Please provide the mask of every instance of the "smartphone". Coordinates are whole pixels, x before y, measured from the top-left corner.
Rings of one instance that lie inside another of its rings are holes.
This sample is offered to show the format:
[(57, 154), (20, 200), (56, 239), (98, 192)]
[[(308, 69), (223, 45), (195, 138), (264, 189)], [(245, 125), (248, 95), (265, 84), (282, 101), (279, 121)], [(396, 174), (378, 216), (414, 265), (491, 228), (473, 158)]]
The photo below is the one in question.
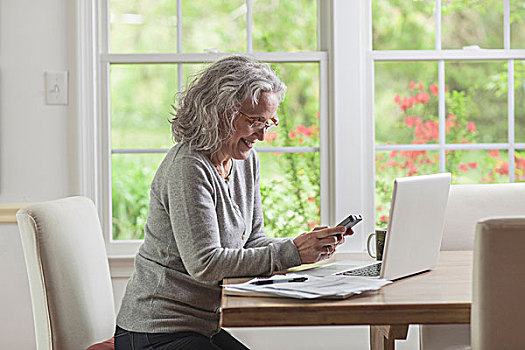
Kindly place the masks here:
[(351, 228), (363, 220), (361, 215), (350, 215), (347, 217), (338, 224), (337, 226), (343, 226), (347, 229), (345, 233), (347, 233)]

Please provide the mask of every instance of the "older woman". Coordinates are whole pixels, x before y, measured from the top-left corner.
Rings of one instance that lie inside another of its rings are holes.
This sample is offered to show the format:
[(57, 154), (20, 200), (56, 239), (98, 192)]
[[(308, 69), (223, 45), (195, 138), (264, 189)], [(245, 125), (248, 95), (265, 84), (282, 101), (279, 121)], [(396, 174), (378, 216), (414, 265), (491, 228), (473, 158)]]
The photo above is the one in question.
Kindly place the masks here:
[(244, 345), (219, 327), (220, 283), (223, 278), (228, 277), (270, 275), (275, 272), (305, 263), (312, 263), (329, 257), (343, 240), (335, 236), (345, 231), (344, 227), (321, 227), (292, 239), (269, 238), (265, 236), (259, 186), (259, 160), (253, 148), (256, 141), (264, 141), (265, 131), (278, 124), (276, 112), (285, 95), (286, 87), (268, 65), (243, 56), (230, 56), (213, 63), (191, 83), (181, 100), (172, 120), (172, 135), (178, 143), (167, 154), (160, 166), (151, 185), (149, 215), (145, 228), (145, 239), (135, 259), (135, 271), (127, 286), (118, 317), (115, 338), (115, 349), (246, 349)]

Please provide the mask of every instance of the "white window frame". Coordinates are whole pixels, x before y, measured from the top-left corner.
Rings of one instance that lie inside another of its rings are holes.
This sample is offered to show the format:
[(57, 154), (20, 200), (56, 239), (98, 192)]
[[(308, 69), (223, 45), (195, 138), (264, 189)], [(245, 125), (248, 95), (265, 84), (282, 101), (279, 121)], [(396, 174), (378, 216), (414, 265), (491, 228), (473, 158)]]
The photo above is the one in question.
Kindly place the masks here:
[[(504, 0), (504, 49), (477, 49), (443, 50), (441, 46), (442, 39), (441, 34), (441, 0), (435, 0), (436, 25), (435, 50), (372, 50), (368, 60), (370, 81), (374, 81), (374, 70), (375, 62), (388, 61), (406, 62), (423, 61), (434, 61), (438, 63), (438, 107), (439, 129), (439, 142), (435, 144), (425, 144), (421, 145), (409, 144), (375, 145), (373, 150), (378, 151), (407, 150), (428, 150), (439, 151), (440, 159), (440, 172), (446, 172), (445, 155), (447, 150), (508, 150), (509, 182), (515, 182), (514, 163), (515, 149), (525, 149), (525, 143), (515, 143), (514, 115), (515, 110), (514, 97), (514, 59), (525, 60), (525, 49), (510, 49), (510, 0)], [(445, 134), (445, 61), (479, 61), (496, 60), (508, 62), (508, 89), (507, 96), (508, 106), (507, 115), (508, 131), (507, 142), (495, 143), (454, 144), (446, 143)], [(367, 92), (367, 99), (371, 109), (370, 120), (374, 120), (373, 108), (374, 98), (374, 88), (373, 83)], [(372, 23), (371, 16), (367, 16), (369, 20), (368, 27), (372, 31)], [(374, 157), (369, 160), (374, 164)], [(369, 10), (371, 15), (371, 4)]]
[[(321, 224), (334, 225), (337, 220), (351, 213), (368, 213), (373, 207), (364, 193), (373, 184), (370, 177), (370, 166), (365, 166), (367, 155), (372, 156), (372, 148), (364, 146), (371, 141), (364, 131), (364, 112), (367, 107), (362, 101), (364, 94), (361, 83), (364, 79), (364, 51), (348, 49), (348, 37), (342, 33), (354, 32), (358, 34), (353, 45), (360, 45), (367, 36), (362, 25), (367, 6), (365, 0), (352, 5), (344, 0), (319, 0), (319, 52), (281, 53), (253, 53), (248, 40), (248, 52), (258, 59), (269, 62), (318, 62), (320, 69), (320, 101), (321, 127), (320, 147), (321, 183)], [(192, 63), (212, 61), (223, 55), (212, 53), (197, 54), (179, 53), (167, 54), (108, 54), (107, 29), (98, 23), (108, 23), (105, 17), (108, 13), (107, 0), (88, 2), (77, 0), (77, 70), (78, 78), (76, 86), (78, 99), (77, 109), (79, 117), (79, 163), (80, 193), (93, 199), (98, 209), (109, 257), (133, 257), (141, 241), (113, 241), (110, 236), (111, 229), (110, 165), (111, 160), (109, 118), (109, 80), (109, 63)], [(358, 234), (343, 247), (343, 251), (363, 251), (362, 230), (369, 231), (374, 224), (355, 229)], [(343, 89), (349, 89), (359, 93), (350, 99)], [(355, 157), (349, 162), (347, 149), (355, 150)], [(247, 18), (247, 24), (250, 28), (251, 18)], [(247, 6), (251, 8), (251, 0), (247, 0)]]
[(366, 252), (366, 236), (373, 231), (375, 224), (374, 195), (374, 144), (372, 110), (372, 97), (369, 93), (373, 86), (370, 80), (372, 66), (369, 58), (371, 53), (371, 4), (369, 0), (348, 1), (344, 0), (333, 0), (330, 5), (331, 26), (330, 31), (330, 69), (330, 106), (333, 119), (334, 174), (333, 178), (334, 194), (333, 224), (337, 224), (334, 219), (340, 219), (351, 213), (363, 214), (364, 221), (354, 228), (355, 234), (337, 251), (344, 252)]

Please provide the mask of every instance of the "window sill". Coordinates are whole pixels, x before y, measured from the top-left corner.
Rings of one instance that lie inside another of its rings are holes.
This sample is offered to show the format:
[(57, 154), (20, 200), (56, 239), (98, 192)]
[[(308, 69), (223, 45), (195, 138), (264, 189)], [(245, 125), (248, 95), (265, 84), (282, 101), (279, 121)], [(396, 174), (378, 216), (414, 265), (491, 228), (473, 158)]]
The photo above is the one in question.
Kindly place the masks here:
[(129, 278), (132, 274), (134, 270), (134, 261), (135, 255), (118, 255), (120, 256), (113, 255), (109, 255), (108, 260), (110, 271), (111, 278)]

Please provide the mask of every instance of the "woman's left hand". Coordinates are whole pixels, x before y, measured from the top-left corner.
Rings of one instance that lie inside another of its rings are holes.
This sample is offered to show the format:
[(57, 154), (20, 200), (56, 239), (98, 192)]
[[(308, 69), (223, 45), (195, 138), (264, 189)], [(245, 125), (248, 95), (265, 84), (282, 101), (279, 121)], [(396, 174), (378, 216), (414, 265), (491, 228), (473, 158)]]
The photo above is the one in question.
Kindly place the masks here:
[(335, 251), (337, 245), (341, 244), (344, 240), (343, 236), (345, 233), (346, 228), (342, 226), (332, 227), (333, 228), (325, 227), (316, 227), (313, 231), (301, 234), (292, 241), (297, 247), (301, 260), (302, 264), (312, 263), (329, 258)]
[[(336, 245), (340, 245), (344, 243), (345, 241), (345, 236), (350, 235), (352, 235), (354, 232), (350, 227), (349, 231), (342, 234), (337, 234), (336, 237), (338, 241), (337, 241)], [(314, 231), (328, 228), (328, 226), (318, 226), (313, 229), (313, 231)]]

